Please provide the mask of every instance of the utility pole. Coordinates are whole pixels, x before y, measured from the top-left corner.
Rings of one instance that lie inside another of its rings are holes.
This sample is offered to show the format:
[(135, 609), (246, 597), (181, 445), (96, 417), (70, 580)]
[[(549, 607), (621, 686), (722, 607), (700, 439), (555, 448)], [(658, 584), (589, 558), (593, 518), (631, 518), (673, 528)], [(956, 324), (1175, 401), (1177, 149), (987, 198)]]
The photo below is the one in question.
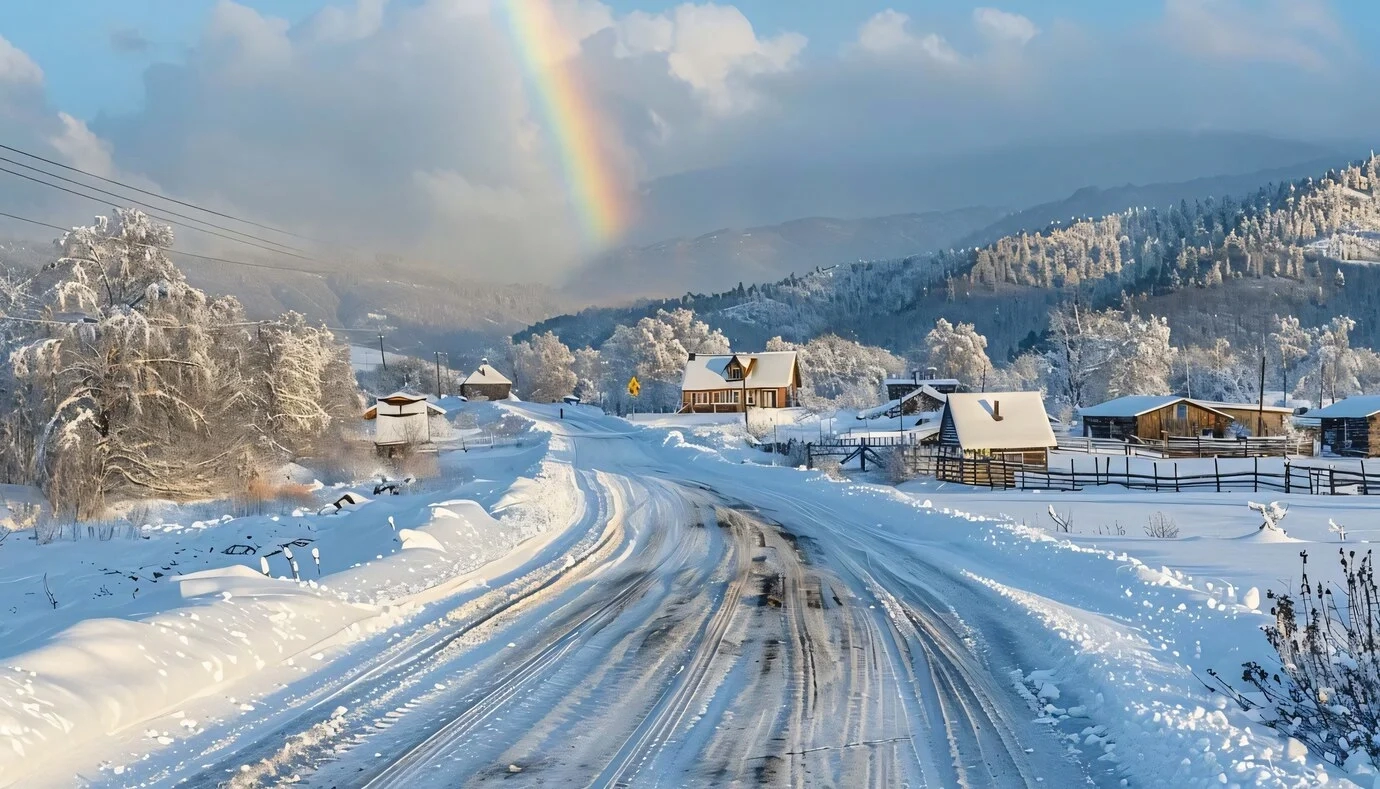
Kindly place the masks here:
[(440, 351), (435, 351), (436, 392), (438, 401), (442, 398), (441, 388), (440, 363), (439, 361)]
[(386, 354), (384, 350), (384, 335), (380, 332), (378, 336), (381, 358), (381, 362), (383, 370), (387, 371), (386, 358)]
[(1264, 385), (1265, 387), (1266, 357), (1262, 349), (1260, 371), (1259, 406), (1257, 422), (1257, 437), (1263, 437), (1263, 410), (1265, 394)]

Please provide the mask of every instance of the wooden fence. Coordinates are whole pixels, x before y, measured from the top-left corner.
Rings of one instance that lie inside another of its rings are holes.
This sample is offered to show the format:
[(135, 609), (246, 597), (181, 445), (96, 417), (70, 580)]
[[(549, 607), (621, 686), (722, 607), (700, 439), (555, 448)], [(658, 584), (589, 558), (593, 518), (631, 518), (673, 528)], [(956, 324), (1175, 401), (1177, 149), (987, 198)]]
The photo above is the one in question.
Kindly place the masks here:
[(1170, 437), (1156, 441), (1146, 440), (1128, 441), (1067, 436), (1059, 436), (1057, 448), (1062, 451), (1073, 451), (1091, 454), (1117, 454), (1129, 457), (1174, 458), (1198, 458), (1305, 457), (1313, 455), (1313, 441), (1308, 438), (1293, 438), (1285, 436), (1255, 437), (1243, 437), (1239, 439), (1225, 439), (1194, 437)]
[(1213, 472), (1184, 474), (1173, 460), (1153, 462), (1148, 473), (1142, 468), (1133, 469), (1128, 457), (1124, 463), (1113, 463), (1113, 458), (1094, 458), (1094, 469), (1078, 469), (1071, 459), (1068, 468), (1031, 466), (1016, 462), (996, 459), (931, 456), (927, 460), (934, 476), (967, 484), (1000, 489), (1078, 491), (1091, 487), (1110, 486), (1155, 492), (1228, 491), (1272, 492), (1323, 495), (1380, 495), (1380, 468), (1368, 469), (1363, 461), (1357, 469), (1285, 462), (1281, 469), (1261, 471), (1258, 457), (1254, 458), (1250, 469), (1222, 470), (1214, 458)]

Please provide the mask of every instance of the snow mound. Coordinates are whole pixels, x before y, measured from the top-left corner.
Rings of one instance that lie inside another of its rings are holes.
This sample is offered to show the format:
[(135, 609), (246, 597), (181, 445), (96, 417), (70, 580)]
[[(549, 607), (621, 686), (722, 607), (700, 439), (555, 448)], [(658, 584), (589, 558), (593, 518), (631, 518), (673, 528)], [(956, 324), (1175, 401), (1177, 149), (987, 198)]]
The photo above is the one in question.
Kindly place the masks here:
[(400, 529), (398, 535), (403, 550), (420, 549), (429, 549), (444, 553), (445, 549), (437, 538), (425, 532), (409, 529)]

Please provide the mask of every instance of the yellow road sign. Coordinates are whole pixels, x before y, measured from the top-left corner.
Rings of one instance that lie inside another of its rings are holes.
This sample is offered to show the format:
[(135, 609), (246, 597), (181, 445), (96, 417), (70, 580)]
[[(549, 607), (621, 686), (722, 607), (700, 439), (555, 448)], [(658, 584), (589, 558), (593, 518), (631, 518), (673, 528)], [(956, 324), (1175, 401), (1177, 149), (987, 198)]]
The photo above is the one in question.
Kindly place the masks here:
[(630, 378), (627, 387), (628, 393), (633, 397), (639, 397), (641, 386), (636, 376)]

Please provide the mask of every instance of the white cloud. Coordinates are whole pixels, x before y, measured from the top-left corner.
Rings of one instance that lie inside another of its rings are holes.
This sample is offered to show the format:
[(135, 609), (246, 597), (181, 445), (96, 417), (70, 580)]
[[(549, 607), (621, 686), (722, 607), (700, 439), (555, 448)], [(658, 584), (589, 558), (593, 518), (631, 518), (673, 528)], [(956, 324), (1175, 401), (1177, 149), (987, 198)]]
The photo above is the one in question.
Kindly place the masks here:
[(61, 132), (51, 137), (49, 143), (71, 166), (109, 178), (115, 176), (115, 169), (113, 164), (111, 146), (91, 132), (84, 122), (64, 112), (59, 112), (58, 117), (62, 125)]
[(1338, 59), (1349, 57), (1351, 46), (1328, 0), (1166, 0), (1161, 33), (1183, 53), (1202, 59), (1236, 62), (1274, 62), (1314, 71), (1329, 69)]
[(40, 67), (24, 52), (16, 47), (0, 35), (0, 83), (6, 83), (32, 86), (41, 84), (43, 80), (43, 73)]
[(329, 5), (321, 9), (305, 23), (302, 35), (303, 40), (324, 43), (332, 43), (362, 40), (375, 34), (382, 25), (389, 0), (358, 0), (352, 9)]
[(792, 68), (807, 42), (805, 36), (787, 32), (771, 38), (759, 38), (748, 19), (736, 7), (711, 4), (698, 5), (686, 3), (663, 15), (632, 14), (619, 25), (619, 50), (632, 55), (648, 53), (664, 53), (671, 74), (687, 84), (716, 112), (727, 113), (751, 108), (756, 95), (740, 83), (741, 78), (783, 72)]
[(993, 8), (983, 7), (974, 10), (973, 17), (975, 25), (981, 35), (994, 45), (1014, 44), (1020, 46), (1027, 44), (1039, 33), (1039, 28), (1027, 17)]

